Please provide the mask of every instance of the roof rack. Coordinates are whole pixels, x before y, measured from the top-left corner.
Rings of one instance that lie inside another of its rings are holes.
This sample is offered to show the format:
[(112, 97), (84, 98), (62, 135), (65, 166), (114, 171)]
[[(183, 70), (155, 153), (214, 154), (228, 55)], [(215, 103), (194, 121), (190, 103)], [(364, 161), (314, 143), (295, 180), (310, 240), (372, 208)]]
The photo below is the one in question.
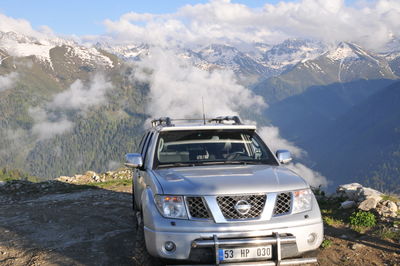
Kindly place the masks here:
[(237, 116), (220, 116), (209, 120), (209, 122), (213, 122), (220, 123), (222, 124), (225, 121), (233, 121), (234, 123), (234, 125), (242, 125), (242, 123), (239, 117)]
[(176, 126), (171, 122), (174, 121), (183, 121), (192, 122), (196, 121), (201, 122), (205, 124), (208, 123), (212, 123), (214, 122), (218, 124), (224, 124), (224, 122), (233, 122), (232, 125), (242, 125), (242, 123), (239, 117), (237, 116), (218, 116), (218, 117), (206, 119), (205, 118), (181, 119), (172, 119), (169, 117), (163, 117), (156, 119), (151, 120), (152, 127), (161, 126), (168, 126), (166, 127)]
[(152, 127), (154, 127), (159, 125), (163, 126), (161, 125), (170, 126), (174, 126), (171, 122), (172, 120), (168, 117), (161, 117), (158, 119), (154, 119), (151, 121)]

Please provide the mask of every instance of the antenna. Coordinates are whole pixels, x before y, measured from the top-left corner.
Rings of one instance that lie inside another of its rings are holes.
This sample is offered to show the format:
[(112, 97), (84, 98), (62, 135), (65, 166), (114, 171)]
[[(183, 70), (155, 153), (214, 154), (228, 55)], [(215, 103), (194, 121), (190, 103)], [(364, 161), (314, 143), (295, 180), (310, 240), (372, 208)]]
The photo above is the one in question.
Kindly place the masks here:
[(202, 95), (202, 105), (203, 115), (203, 119), (204, 125), (206, 125), (206, 121), (204, 107), (204, 98)]

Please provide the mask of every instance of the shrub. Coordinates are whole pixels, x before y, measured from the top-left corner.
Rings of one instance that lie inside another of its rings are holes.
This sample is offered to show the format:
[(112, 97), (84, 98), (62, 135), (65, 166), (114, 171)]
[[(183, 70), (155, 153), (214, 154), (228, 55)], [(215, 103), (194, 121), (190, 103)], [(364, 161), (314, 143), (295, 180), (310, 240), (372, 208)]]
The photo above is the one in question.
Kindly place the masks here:
[(374, 214), (370, 212), (362, 211), (356, 211), (358, 212), (353, 212), (351, 216), (349, 217), (350, 221), (350, 225), (358, 227), (374, 227), (376, 224), (376, 218)]

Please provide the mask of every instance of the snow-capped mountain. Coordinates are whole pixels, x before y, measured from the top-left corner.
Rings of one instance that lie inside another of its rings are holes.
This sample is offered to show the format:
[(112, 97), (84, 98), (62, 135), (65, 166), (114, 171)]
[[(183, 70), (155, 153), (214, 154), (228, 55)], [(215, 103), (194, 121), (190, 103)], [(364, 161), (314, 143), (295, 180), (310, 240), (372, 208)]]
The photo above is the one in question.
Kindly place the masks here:
[(52, 69), (54, 69), (54, 64), (52, 56), (54, 49), (64, 47), (66, 57), (78, 59), (83, 64), (92, 66), (99, 65), (109, 68), (113, 67), (113, 63), (111, 59), (96, 48), (81, 45), (71, 40), (64, 39), (57, 37), (51, 37), (39, 38), (31, 36), (28, 36), (13, 32), (0, 32), (0, 49), (5, 56), (22, 57), (32, 57), (38, 61), (47, 65)]
[(280, 44), (275, 45), (270, 49), (265, 51), (265, 52), (259, 60), (263, 65), (269, 68), (275, 69), (281, 72), (290, 68), (300, 62), (314, 59), (326, 51), (326, 46), (319, 42), (307, 40), (289, 39)]
[(97, 42), (95, 45), (96, 48), (102, 50), (106, 51), (117, 56), (122, 59), (126, 61), (135, 61), (139, 60), (143, 57), (149, 55), (150, 46), (147, 44), (120, 44), (112, 45), (108, 43), (104, 42)]
[[(327, 83), (334, 82), (345, 82), (357, 79), (397, 78), (400, 73), (400, 52), (396, 51), (384, 54), (375, 54), (364, 49), (360, 46), (352, 43), (343, 42), (333, 49), (328, 50), (327, 46), (320, 42), (309, 40), (290, 39), (273, 46), (262, 43), (249, 43), (245, 49), (222, 44), (212, 44), (197, 49), (179, 48), (178, 56), (188, 59), (196, 66), (203, 70), (226, 69), (234, 71), (240, 80), (248, 83), (253, 83), (283, 74), (283, 78), (289, 75), (301, 80), (301, 87), (307, 86), (311, 82)], [(56, 68), (65, 69), (65, 65), (78, 65), (82, 68), (92, 69), (101, 68), (113, 68), (117, 62), (111, 57), (116, 56), (123, 61), (130, 61), (134, 62), (149, 55), (151, 48), (148, 44), (120, 44), (98, 43), (92, 46), (81, 45), (71, 40), (53, 36), (38, 37), (28, 36), (13, 32), (0, 32), (0, 55), (3, 59), (7, 56), (22, 57), (32, 57), (53, 70)], [(310, 76), (315, 78), (304, 78)]]
[[(195, 49), (183, 48), (177, 48), (177, 55), (182, 58), (189, 60), (196, 66), (203, 70), (224, 69), (232, 70), (241, 77), (248, 76), (254, 76), (266, 78), (278, 73), (276, 69), (272, 69), (257, 61), (255, 54), (261, 54), (256, 47), (253, 51), (249, 51), (249, 53), (254, 55), (253, 57), (232, 46), (217, 44), (211, 44), (207, 46)], [(151, 53), (151, 46), (144, 44), (135, 44), (113, 45), (106, 43), (97, 43), (96, 47), (100, 49), (116, 55), (120, 58), (126, 61), (137, 61)], [(259, 43), (258, 47), (262, 47)]]
[(313, 59), (305, 60), (298, 63), (292, 68), (277, 76), (266, 80), (258, 84), (255, 89), (258, 94), (262, 95), (271, 102), (277, 102), (291, 96), (303, 93), (314, 86), (323, 86), (336, 83), (347, 83), (359, 80), (372, 80), (397, 79), (399, 78), (392, 69), (389, 63), (384, 57), (366, 50), (355, 44), (343, 42), (336, 47)]
[(234, 47), (226, 45), (212, 44), (199, 50), (197, 53), (201, 59), (205, 61), (219, 66), (223, 68), (227, 68), (232, 70), (237, 73), (245, 74), (260, 75), (270, 76), (272, 72), (269, 68), (259, 63), (249, 56), (240, 51)]
[(395, 80), (396, 76), (392, 70), (388, 62), (385, 58), (363, 48), (356, 44), (347, 42), (343, 42), (338, 45), (336, 49), (329, 51), (320, 57), (321, 60), (329, 60), (332, 62), (326, 62), (327, 64), (331, 63), (337, 66), (337, 78), (340, 83), (357, 79), (383, 79), (387, 78)]
[(390, 67), (395, 74), (400, 77), (400, 51), (394, 51), (386, 53), (380, 55), (385, 58), (388, 62), (390, 66)]
[(50, 50), (55, 47), (59, 45), (63, 45), (68, 42), (58, 38), (53, 39), (49, 38), (43, 38), (41, 39), (30, 36), (23, 35), (15, 32), (0, 32), (0, 49), (7, 53), (11, 56), (22, 57), (31, 56), (35, 56), (39, 60), (44, 62), (51, 63), (50, 56)]

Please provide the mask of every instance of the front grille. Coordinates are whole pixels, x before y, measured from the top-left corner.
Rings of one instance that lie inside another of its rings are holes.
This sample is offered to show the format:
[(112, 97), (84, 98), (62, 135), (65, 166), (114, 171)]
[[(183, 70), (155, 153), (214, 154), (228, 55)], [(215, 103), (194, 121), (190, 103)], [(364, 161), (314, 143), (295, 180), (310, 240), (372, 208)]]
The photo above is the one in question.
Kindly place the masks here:
[(290, 213), (291, 207), (291, 203), (292, 199), (291, 194), (290, 192), (285, 192), (283, 193), (279, 193), (277, 197), (273, 213), (275, 217), (276, 216), (282, 215)]
[(206, 219), (210, 218), (210, 215), (208, 211), (202, 198), (203, 197), (187, 197), (186, 199), (189, 211), (190, 214), (192, 218), (202, 219)]
[[(247, 219), (259, 218), (264, 208), (265, 203), (266, 199), (266, 195), (242, 195), (238, 196), (218, 196), (217, 201), (222, 213), (226, 219), (230, 220)], [(250, 206), (247, 212), (243, 208), (240, 212), (240, 206)]]

